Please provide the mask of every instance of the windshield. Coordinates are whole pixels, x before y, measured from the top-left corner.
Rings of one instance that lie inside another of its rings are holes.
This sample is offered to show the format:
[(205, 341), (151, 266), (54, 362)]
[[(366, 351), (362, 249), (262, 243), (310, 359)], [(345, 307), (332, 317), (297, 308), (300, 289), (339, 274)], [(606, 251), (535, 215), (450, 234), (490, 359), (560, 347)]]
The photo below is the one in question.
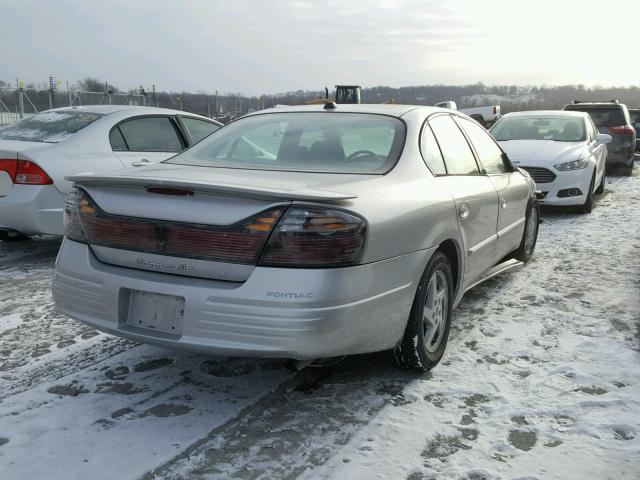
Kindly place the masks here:
[(572, 142), (578, 142), (586, 140), (584, 119), (572, 116), (518, 116), (516, 117), (504, 117), (495, 124), (491, 131), (492, 134), (497, 141), (520, 140), (546, 140)]
[(394, 166), (401, 153), (405, 135), (404, 123), (396, 118), (373, 114), (296, 112), (264, 114), (247, 117), (234, 122), (214, 133), (184, 153), (170, 159), (165, 163), (229, 168), (340, 173), (386, 173)]
[(567, 110), (578, 111), (582, 111), (588, 113), (597, 127), (607, 127), (625, 125), (627, 124), (624, 113), (621, 107), (614, 107), (610, 108), (596, 107), (595, 108), (570, 106)]
[(60, 142), (103, 116), (102, 114), (87, 112), (65, 111), (51, 111), (37, 114), (0, 128), (0, 139), (38, 142), (55, 143)]

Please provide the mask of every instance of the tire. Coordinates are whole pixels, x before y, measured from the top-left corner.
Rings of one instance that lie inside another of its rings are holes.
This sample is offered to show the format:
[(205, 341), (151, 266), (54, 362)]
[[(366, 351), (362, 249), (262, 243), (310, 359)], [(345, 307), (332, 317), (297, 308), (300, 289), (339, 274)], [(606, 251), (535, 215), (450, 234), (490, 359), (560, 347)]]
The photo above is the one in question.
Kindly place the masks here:
[(593, 204), (595, 177), (595, 170), (589, 186), (589, 190), (584, 204), (577, 208), (580, 213), (588, 214), (592, 212), (593, 208)]
[(623, 169), (623, 174), (627, 176), (633, 176), (634, 164), (633, 160), (629, 166), (625, 165)]
[(606, 182), (606, 172), (603, 171), (603, 173), (601, 181), (598, 187), (595, 191), (596, 194), (600, 194), (604, 193), (605, 186)]
[(17, 232), (0, 231), (0, 241), (9, 242), (14, 242), (25, 241), (29, 239), (29, 237), (25, 235), (18, 232)]
[(442, 252), (436, 252), (429, 261), (419, 283), (403, 338), (398, 346), (390, 352), (392, 361), (399, 367), (405, 370), (426, 372), (436, 366), (442, 358), (448, 340), (454, 299), (453, 278), (450, 262)]
[(537, 201), (533, 201), (528, 204), (525, 220), (525, 227), (520, 245), (510, 256), (511, 257), (526, 263), (532, 258), (535, 248), (537, 242), (540, 219), (539, 205), (538, 205)]

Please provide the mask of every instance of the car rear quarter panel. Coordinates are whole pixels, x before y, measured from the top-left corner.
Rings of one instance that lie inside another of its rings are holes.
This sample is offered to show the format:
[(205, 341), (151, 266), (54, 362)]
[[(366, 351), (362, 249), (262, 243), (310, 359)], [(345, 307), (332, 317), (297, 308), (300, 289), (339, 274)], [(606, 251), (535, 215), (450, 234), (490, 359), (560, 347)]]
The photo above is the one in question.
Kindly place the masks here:
[(450, 192), (439, 186), (423, 161), (419, 148), (419, 132), (426, 115), (418, 108), (403, 116), (407, 126), (407, 136), (402, 155), (394, 168), (377, 182), (367, 182), (357, 185), (356, 199), (341, 202), (341, 206), (357, 213), (366, 219), (368, 226), (367, 242), (362, 263), (373, 262), (435, 247), (447, 240), (453, 240), (457, 245), (461, 245), (461, 238), (455, 211), (455, 202)]

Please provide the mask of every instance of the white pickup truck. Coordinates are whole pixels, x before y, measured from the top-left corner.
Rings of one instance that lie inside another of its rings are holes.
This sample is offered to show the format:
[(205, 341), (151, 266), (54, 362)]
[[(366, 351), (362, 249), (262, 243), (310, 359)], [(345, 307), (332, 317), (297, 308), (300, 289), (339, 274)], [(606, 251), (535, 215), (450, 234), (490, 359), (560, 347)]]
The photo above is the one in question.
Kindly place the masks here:
[[(500, 117), (501, 113), (500, 105), (494, 105), (492, 106), (474, 107), (470, 108), (460, 109), (459, 111), (469, 116), (488, 128), (490, 126)], [(458, 110), (456, 102), (452, 101), (445, 101), (435, 104), (436, 107)]]

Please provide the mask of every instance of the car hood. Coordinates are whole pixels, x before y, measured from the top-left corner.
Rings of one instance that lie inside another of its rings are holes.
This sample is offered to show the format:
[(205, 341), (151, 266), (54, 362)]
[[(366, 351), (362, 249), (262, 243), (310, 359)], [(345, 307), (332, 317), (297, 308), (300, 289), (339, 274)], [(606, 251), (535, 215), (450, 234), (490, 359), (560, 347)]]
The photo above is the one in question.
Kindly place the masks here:
[(511, 140), (498, 142), (509, 158), (516, 165), (527, 165), (533, 162), (536, 164), (546, 164), (550, 165), (577, 160), (584, 155), (586, 146), (584, 142), (563, 142), (548, 140)]

